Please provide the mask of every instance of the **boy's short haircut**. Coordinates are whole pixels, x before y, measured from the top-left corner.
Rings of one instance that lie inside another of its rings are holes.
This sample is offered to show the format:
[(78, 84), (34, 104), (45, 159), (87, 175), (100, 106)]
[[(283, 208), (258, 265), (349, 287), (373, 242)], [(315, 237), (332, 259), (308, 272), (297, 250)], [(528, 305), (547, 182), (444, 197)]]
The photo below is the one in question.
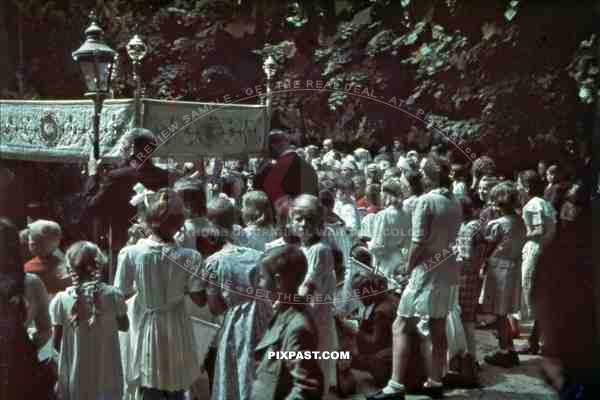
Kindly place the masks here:
[(274, 248), (265, 252), (262, 258), (261, 263), (270, 275), (278, 274), (289, 277), (291, 279), (295, 286), (300, 286), (306, 275), (308, 268), (308, 264), (305, 255), (299, 247), (294, 245), (282, 245)]

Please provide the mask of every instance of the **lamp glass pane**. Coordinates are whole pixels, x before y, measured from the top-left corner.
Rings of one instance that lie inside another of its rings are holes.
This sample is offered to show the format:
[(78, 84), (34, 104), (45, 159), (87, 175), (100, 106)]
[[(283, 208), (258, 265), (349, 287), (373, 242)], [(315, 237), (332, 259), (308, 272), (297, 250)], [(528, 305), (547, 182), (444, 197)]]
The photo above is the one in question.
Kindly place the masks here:
[(109, 89), (110, 79), (110, 75), (112, 71), (112, 61), (99, 61), (98, 64), (99, 74), (99, 78), (98, 87), (99, 91), (107, 92)]
[(95, 68), (94, 63), (95, 62), (81, 59), (80, 58), (79, 63), (82, 73), (84, 77), (87, 89), (90, 92), (94, 92), (97, 90), (96, 79)]

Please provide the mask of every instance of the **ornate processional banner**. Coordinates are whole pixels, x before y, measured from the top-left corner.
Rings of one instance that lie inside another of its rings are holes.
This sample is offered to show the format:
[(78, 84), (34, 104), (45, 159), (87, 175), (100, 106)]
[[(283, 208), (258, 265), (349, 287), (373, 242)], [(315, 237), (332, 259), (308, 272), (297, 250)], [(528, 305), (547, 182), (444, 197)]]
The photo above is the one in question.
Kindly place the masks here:
[[(268, 122), (266, 105), (239, 105), (224, 103), (204, 103), (167, 101), (143, 99), (143, 127), (152, 130), (158, 138), (152, 150), (152, 157), (169, 157), (177, 159), (191, 159), (209, 155), (227, 158), (261, 153), (265, 147)], [(80, 162), (88, 159), (92, 150), (93, 136), (93, 102), (89, 100), (63, 101), (38, 101), (0, 100), (0, 158), (53, 162)], [(135, 104), (131, 98), (104, 101), (100, 123), (100, 143), (102, 158), (109, 159), (116, 156), (119, 138), (133, 127)]]
[(228, 158), (260, 154), (265, 148), (268, 129), (267, 107), (263, 105), (240, 105), (228, 103), (203, 103), (144, 99), (143, 126), (153, 131), (157, 137), (157, 144), (153, 155), (178, 159), (193, 159), (199, 156), (217, 156)]
[[(92, 100), (62, 101), (42, 101), (0, 100), (0, 158), (8, 158), (35, 161), (75, 162), (88, 159), (92, 148), (94, 106)], [(134, 112), (134, 100), (105, 100), (100, 122), (100, 136), (101, 154), (104, 154), (114, 147), (120, 137), (133, 126)]]

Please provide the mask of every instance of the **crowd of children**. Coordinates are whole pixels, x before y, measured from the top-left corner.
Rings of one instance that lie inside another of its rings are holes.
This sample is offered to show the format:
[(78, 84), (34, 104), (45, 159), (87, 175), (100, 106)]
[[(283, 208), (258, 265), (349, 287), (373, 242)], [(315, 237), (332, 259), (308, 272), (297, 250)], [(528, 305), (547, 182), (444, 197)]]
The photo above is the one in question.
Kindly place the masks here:
[[(129, 242), (119, 250), (114, 282), (104, 282), (109, 262), (100, 247), (88, 241), (76, 241), (61, 253), (61, 227), (54, 221), (37, 220), (20, 232), (7, 220), (0, 220), (0, 309), (3, 313), (1, 339), (32, 354), (48, 342), (52, 331), (53, 359), (57, 362), (56, 387), (42, 393), (33, 380), (25, 384), (15, 373), (38, 374), (49, 382), (52, 368), (26, 355), (20, 359), (10, 356), (2, 342), (0, 398), (117, 399), (203, 399), (239, 399), (321, 399), (331, 390), (343, 395), (353, 392), (351, 368), (367, 371), (382, 390), (371, 398), (399, 399), (415, 387), (437, 397), (445, 386), (476, 386), (479, 367), (475, 332), (478, 314), (493, 314), (498, 338), (498, 351), (482, 358), (486, 363), (507, 368), (519, 365), (519, 353), (561, 356), (552, 339), (552, 326), (543, 320), (549, 283), (544, 277), (556, 252), (553, 243), (561, 241), (566, 252), (575, 257), (573, 225), (586, 209), (581, 183), (558, 163), (542, 171), (527, 170), (514, 175), (514, 181), (498, 174), (493, 159), (483, 156), (470, 165), (437, 148), (425, 154), (404, 150), (396, 142), (393, 151), (375, 156), (363, 148), (344, 155), (327, 139), (321, 152), (315, 145), (295, 151), (318, 175), (319, 190), (272, 204), (268, 193), (253, 188), (257, 162), (224, 165), (214, 161), (204, 169), (188, 168), (171, 188), (130, 192), (138, 220), (129, 231)], [(327, 359), (275, 359), (267, 356), (278, 351), (345, 351), (351, 351), (351, 361)], [(448, 343), (457, 341), (446, 329), (454, 309), (466, 346), (449, 354)], [(523, 321), (534, 321), (528, 348), (518, 349), (512, 344)], [(219, 328), (215, 335), (195, 336), (192, 316)], [(204, 393), (195, 384), (204, 372), (209, 375), (210, 388)], [(19, 337), (20, 332), (5, 327), (8, 322), (31, 334), (31, 342)]]

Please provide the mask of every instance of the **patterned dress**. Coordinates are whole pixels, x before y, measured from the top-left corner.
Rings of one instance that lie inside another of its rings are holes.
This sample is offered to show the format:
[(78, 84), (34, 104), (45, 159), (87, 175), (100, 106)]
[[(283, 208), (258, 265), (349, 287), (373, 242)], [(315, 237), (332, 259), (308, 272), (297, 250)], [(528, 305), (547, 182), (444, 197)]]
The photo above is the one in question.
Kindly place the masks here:
[(211, 281), (207, 288), (207, 295), (214, 295), (221, 294), (228, 308), (224, 316), (221, 331), (218, 338), (217, 355), (214, 380), (211, 399), (216, 400), (250, 400), (253, 379), (254, 363), (253, 355), (255, 348), (268, 326), (272, 313), (270, 303), (264, 299), (257, 299), (252, 295), (256, 289), (257, 269), (262, 252), (252, 249), (229, 244), (206, 259), (206, 272), (210, 275)]
[(499, 315), (506, 315), (519, 312), (521, 291), (520, 278), (521, 252), (526, 236), (524, 224), (518, 215), (506, 215), (489, 222), (485, 228), (484, 237), (485, 241), (496, 248), (487, 260), (487, 268), (480, 300), (484, 312)]
[(481, 289), (481, 280), (479, 276), (479, 271), (481, 259), (481, 252), (483, 249), (482, 225), (480, 220), (473, 220), (461, 224), (457, 239), (457, 261), (461, 268), (459, 296), (459, 302), (461, 313), (461, 320), (467, 322), (475, 322), (477, 307)]

